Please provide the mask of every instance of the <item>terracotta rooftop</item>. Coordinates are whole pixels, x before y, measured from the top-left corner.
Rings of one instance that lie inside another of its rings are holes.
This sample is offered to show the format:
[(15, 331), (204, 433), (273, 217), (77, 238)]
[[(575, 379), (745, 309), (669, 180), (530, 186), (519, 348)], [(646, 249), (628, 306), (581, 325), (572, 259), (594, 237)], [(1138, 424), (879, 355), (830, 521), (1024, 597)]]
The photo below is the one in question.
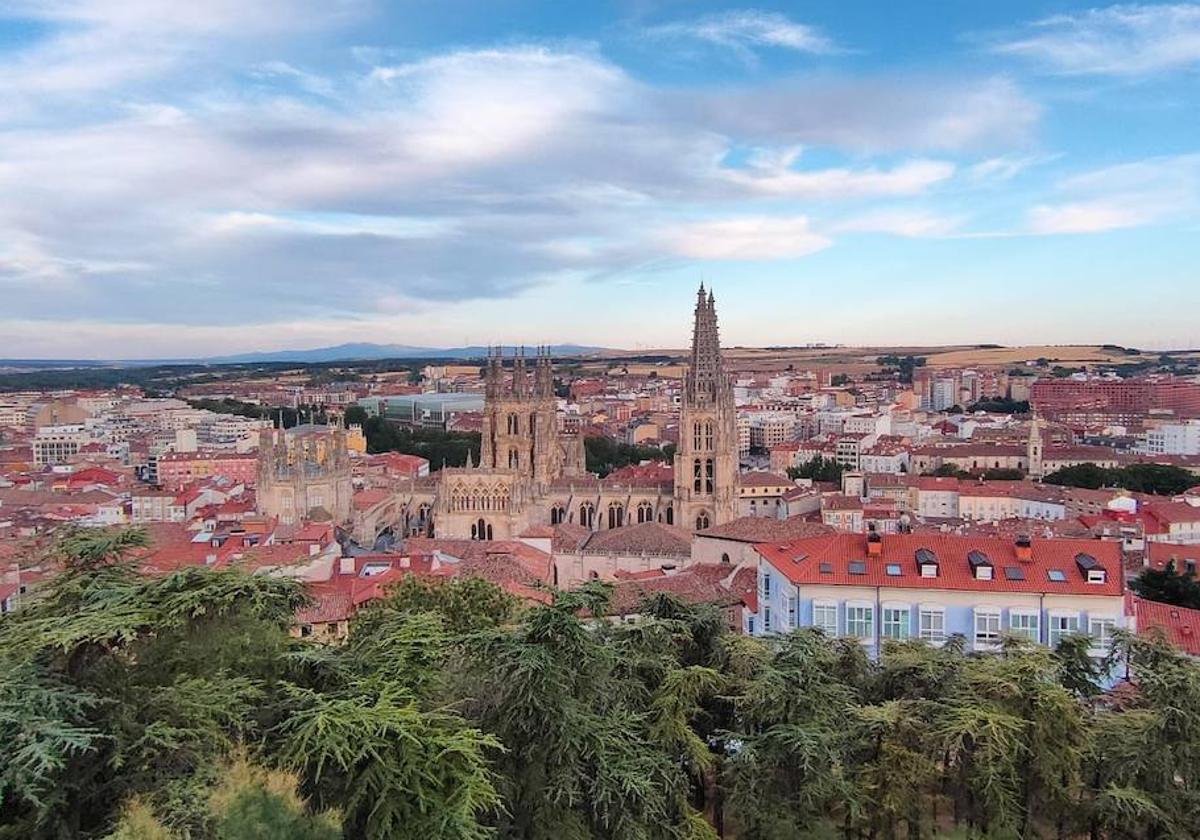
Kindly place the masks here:
[(697, 536), (733, 540), (743, 542), (786, 541), (823, 534), (834, 533), (832, 528), (801, 517), (792, 517), (782, 520), (772, 518), (747, 516), (698, 532)]
[(1191, 656), (1200, 656), (1200, 611), (1134, 597), (1130, 599), (1136, 622), (1137, 634), (1144, 635), (1155, 632), (1161, 632), (1169, 642)]
[(794, 481), (782, 475), (764, 471), (754, 471), (741, 474), (738, 479), (739, 485), (743, 487), (772, 487), (783, 486), (790, 487), (795, 486)]
[[(868, 557), (867, 536), (860, 534), (838, 534), (786, 542), (757, 544), (758, 553), (793, 583), (922, 589), (943, 589), (994, 592), (1060, 593), (1078, 595), (1119, 596), (1124, 592), (1120, 542), (1070, 539), (1032, 539), (1030, 560), (1018, 559), (1014, 539), (924, 533), (882, 535), (880, 556)], [(974, 552), (981, 554), (993, 567), (993, 578), (985, 580), (974, 577), (969, 557)], [(1104, 583), (1088, 583), (1079, 558), (1088, 558), (1106, 572)], [(938, 568), (936, 577), (922, 577), (918, 551), (931, 552)]]
[(690, 533), (681, 528), (654, 522), (650, 522), (594, 532), (580, 550), (586, 553), (646, 554), (679, 557), (690, 557), (691, 549)]
[(688, 603), (707, 603), (722, 606), (750, 603), (756, 591), (757, 571), (753, 566), (736, 567), (728, 564), (695, 564), (676, 571), (656, 571), (617, 581), (613, 590), (612, 610), (618, 614), (627, 614), (636, 611), (643, 598), (659, 593), (669, 593)]

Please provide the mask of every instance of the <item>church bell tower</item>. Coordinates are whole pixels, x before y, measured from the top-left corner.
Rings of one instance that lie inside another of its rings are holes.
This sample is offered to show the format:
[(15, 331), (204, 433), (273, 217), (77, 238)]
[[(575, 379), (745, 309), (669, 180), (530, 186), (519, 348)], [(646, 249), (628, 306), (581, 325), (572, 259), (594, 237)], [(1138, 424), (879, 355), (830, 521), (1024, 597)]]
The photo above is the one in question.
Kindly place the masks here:
[(691, 355), (681, 402), (679, 437), (674, 473), (676, 509), (680, 512), (675, 524), (691, 530), (702, 530), (736, 518), (738, 465), (737, 455), (736, 416), (730, 379), (724, 371), (720, 347), (714, 295), (701, 284), (695, 308)]

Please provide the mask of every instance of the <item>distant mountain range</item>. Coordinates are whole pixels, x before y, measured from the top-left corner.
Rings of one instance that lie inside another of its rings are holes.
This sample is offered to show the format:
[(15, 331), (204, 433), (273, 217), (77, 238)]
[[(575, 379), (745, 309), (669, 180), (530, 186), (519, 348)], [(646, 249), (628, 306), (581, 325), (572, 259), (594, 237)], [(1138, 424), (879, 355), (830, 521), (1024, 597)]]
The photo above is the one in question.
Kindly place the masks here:
[[(458, 359), (480, 358), (486, 355), (488, 348), (482, 345), (447, 348), (442, 348), (389, 344), (359, 343), (349, 343), (334, 346), (304, 350), (287, 350), (250, 353), (208, 358), (200, 361), (217, 364), (256, 363), (261, 362), (302, 362), (313, 363), (343, 361), (363, 361), (400, 358), (435, 358)], [(606, 350), (606, 348), (568, 344), (549, 345), (550, 354), (557, 356), (582, 355)], [(526, 353), (531, 356), (535, 351), (534, 345), (526, 345)], [(507, 346), (505, 350), (511, 354), (513, 347)]]
[[(344, 361), (364, 361), (413, 358), (460, 359), (482, 358), (489, 349), (484, 345), (447, 348), (440, 348), (404, 345), (365, 343), (347, 343), (341, 345), (303, 350), (270, 351), (201, 358), (82, 360), (56, 359), (0, 359), (0, 372), (57, 368), (136, 367), (170, 364), (245, 364), (279, 362), (286, 363), (322, 363)], [(607, 351), (609, 348), (568, 344), (549, 345), (550, 353), (555, 356), (573, 356)], [(526, 354), (535, 354), (535, 345), (526, 345)], [(513, 346), (505, 346), (506, 353), (513, 353)]]

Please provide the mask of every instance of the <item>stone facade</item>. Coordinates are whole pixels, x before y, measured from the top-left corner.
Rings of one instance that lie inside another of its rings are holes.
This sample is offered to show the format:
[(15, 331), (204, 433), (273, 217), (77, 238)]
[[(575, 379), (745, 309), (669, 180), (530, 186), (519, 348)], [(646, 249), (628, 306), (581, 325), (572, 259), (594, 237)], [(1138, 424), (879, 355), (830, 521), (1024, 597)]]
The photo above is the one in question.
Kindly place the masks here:
[(480, 463), (442, 470), (428, 481), (405, 482), (398, 494), (396, 530), (406, 536), (421, 535), (447, 539), (511, 539), (537, 527), (576, 524), (592, 532), (654, 522), (694, 531), (726, 522), (737, 516), (738, 490), (737, 434), (732, 388), (721, 361), (714, 297), (701, 288), (696, 302), (691, 361), (681, 405), (680, 428), (688, 431), (675, 459), (674, 478), (602, 479), (586, 472), (583, 438), (560, 429), (549, 354), (539, 350), (530, 363), (522, 351), (509, 361), (497, 352), (489, 354), (485, 376), (485, 400)]
[(706, 300), (702, 284), (697, 298), (690, 365), (686, 376), (680, 414), (680, 440), (675, 459), (674, 494), (679, 511), (679, 524), (699, 531), (737, 518), (738, 472), (736, 415), (731, 384), (724, 370), (720, 350), (714, 295), (710, 292)]
[(260, 435), (256, 494), (258, 513), (278, 517), (282, 524), (295, 524), (307, 519), (316, 520), (328, 519), (340, 525), (349, 522), (352, 516), (352, 489), (351, 468), (344, 428), (309, 424), (287, 429), (264, 429)]

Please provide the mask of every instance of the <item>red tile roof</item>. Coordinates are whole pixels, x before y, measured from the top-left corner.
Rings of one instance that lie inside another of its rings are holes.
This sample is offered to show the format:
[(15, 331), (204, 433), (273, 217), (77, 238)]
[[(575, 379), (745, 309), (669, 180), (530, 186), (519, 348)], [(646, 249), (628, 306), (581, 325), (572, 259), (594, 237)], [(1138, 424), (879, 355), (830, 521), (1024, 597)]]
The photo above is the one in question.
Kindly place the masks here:
[(635, 610), (643, 598), (660, 592), (672, 594), (688, 603), (707, 603), (723, 606), (749, 604), (755, 594), (758, 572), (751, 566), (715, 564), (695, 564), (676, 571), (655, 570), (618, 580), (614, 586), (612, 608), (616, 614), (627, 614)]
[(743, 487), (776, 487), (780, 486), (791, 487), (795, 486), (795, 482), (785, 476), (763, 471), (755, 471), (739, 475), (738, 484)]
[(1200, 656), (1200, 610), (1190, 609), (1134, 597), (1130, 599), (1133, 613), (1136, 619), (1136, 627), (1139, 636), (1161, 631), (1170, 643), (1192, 656)]
[[(896, 588), (945, 589), (992, 592), (1068, 593), (1078, 595), (1121, 595), (1123, 586), (1120, 543), (1094, 540), (1033, 539), (1031, 561), (1018, 560), (1014, 541), (998, 538), (923, 533), (883, 535), (881, 556), (868, 558), (866, 534), (836, 534), (782, 543), (761, 543), (755, 546), (759, 554), (793, 583), (869, 586)], [(1075, 559), (1080, 553), (1092, 556), (1107, 573), (1104, 584), (1088, 584)], [(992, 562), (993, 580), (976, 580), (966, 557), (972, 551), (980, 551)], [(930, 549), (938, 560), (939, 569), (937, 578), (922, 578), (915, 556), (918, 549)], [(1049, 580), (1048, 571), (1052, 569), (1062, 570), (1066, 579), (1060, 583)], [(1009, 579), (1005, 574), (1006, 567), (1021, 569), (1023, 580)], [(849, 562), (864, 562), (864, 574), (850, 574)], [(900, 575), (887, 575), (887, 565), (899, 565)], [(830, 572), (822, 573), (821, 564), (829, 564)]]
[(772, 518), (747, 516), (739, 518), (697, 533), (697, 537), (714, 538), (756, 543), (767, 541), (778, 541), (793, 540), (816, 535), (833, 533), (833, 529), (822, 524), (816, 523), (801, 516), (797, 516), (782, 520)]

